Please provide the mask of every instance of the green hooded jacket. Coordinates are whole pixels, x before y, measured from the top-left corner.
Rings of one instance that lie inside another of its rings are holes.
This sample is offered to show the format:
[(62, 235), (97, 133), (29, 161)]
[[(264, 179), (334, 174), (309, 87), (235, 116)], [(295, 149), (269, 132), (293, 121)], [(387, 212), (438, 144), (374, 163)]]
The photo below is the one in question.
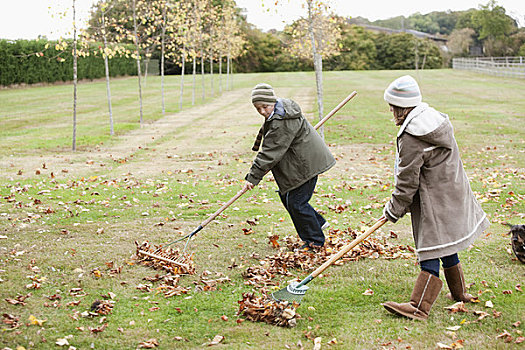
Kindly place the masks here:
[(271, 170), (279, 188), (279, 193), (284, 194), (300, 186), (314, 177), (328, 170), (335, 164), (335, 160), (324, 141), (310, 123), (304, 117), (298, 104), (290, 99), (279, 99), (284, 109), (284, 116), (275, 113), (263, 124), (264, 137), (261, 149), (258, 153), (245, 179), (256, 186), (267, 172)]

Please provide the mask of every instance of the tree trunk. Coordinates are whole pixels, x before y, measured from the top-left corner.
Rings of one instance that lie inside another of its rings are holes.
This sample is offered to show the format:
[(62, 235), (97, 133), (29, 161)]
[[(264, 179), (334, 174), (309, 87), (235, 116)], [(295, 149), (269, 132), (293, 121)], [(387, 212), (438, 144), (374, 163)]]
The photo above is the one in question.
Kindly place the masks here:
[(183, 106), (183, 97), (184, 85), (185, 65), (185, 54), (186, 56), (185, 48), (185, 44), (183, 44), (182, 57), (181, 77), (180, 93), (179, 106), (180, 110), (182, 110)]
[[(309, 34), (312, 44), (313, 60), (315, 73), (317, 93), (318, 111), (318, 116), (319, 120), (323, 120), (323, 93), (322, 70), (322, 58), (317, 50), (314, 31), (313, 25), (312, 0), (307, 1), (308, 5), (308, 30)], [(322, 125), (318, 130), (320, 135), (324, 140), (324, 128)]]
[(230, 69), (230, 54), (228, 51), (227, 60), (227, 77), (226, 90), (230, 90), (230, 76), (231, 72)]
[(147, 86), (148, 69), (149, 68), (150, 58), (148, 57), (149, 49), (146, 49), (145, 56), (144, 64), (145, 62), (144, 71), (144, 86)]
[(204, 103), (205, 99), (205, 80), (204, 63), (204, 59), (203, 50), (201, 46), (201, 76), (202, 94), (202, 100)]
[(196, 86), (196, 58), (197, 57), (193, 56), (193, 78), (192, 95), (192, 106), (195, 105)]
[(230, 72), (231, 76), (230, 81), (230, 90), (234, 89), (233, 88), (233, 82), (234, 84), (233, 77), (234, 79), (233, 72), (233, 62), (231, 58), (231, 55), (230, 58)]
[(136, 4), (136, 0), (133, 0), (133, 26), (133, 30), (136, 49), (136, 57), (137, 67), (138, 79), (139, 95), (140, 117), (140, 126), (143, 127), (143, 113), (142, 96), (141, 75), (140, 54), (139, 41), (137, 31), (137, 25)]
[(74, 87), (73, 96), (73, 125), (72, 146), (72, 150), (75, 151), (76, 149), (76, 120), (77, 98), (77, 44), (76, 23), (75, 25), (76, 17), (76, 9), (75, 0), (73, 0), (73, 35), (74, 39), (73, 52), (73, 83)]
[(210, 77), (211, 83), (210, 82), (211, 93), (212, 98), (214, 95), (214, 90), (213, 73), (213, 69), (214, 69), (213, 65), (213, 61), (212, 52), (210, 52)]
[(222, 56), (219, 56), (219, 88), (219, 94), (222, 94)]
[(165, 43), (166, 21), (166, 6), (164, 6), (163, 9), (163, 18), (164, 22), (162, 27), (161, 38), (161, 53), (160, 57), (161, 61), (161, 68), (160, 66), (161, 74), (161, 95), (162, 111), (162, 115), (165, 115), (165, 106), (164, 85), (164, 63), (165, 57), (164, 59), (165, 51)]
[(106, 85), (108, 105), (109, 115), (110, 131), (110, 135), (113, 136), (114, 134), (114, 129), (112, 113), (111, 95), (110, 86), (109, 67), (107, 51), (108, 48), (105, 24), (105, 17), (106, 13), (104, 11), (102, 14), (102, 26), (104, 46), (104, 61), (105, 69)]

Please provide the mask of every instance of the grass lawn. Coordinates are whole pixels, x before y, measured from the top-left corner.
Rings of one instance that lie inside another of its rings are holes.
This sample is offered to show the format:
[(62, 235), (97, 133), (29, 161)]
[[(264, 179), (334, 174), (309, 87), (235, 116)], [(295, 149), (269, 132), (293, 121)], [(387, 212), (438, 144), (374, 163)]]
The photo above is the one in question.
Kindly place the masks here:
[[(460, 253), (469, 292), (479, 297), (480, 303), (467, 305), (468, 312), (449, 312), (446, 282), (426, 322), (416, 322), (392, 316), (379, 304), (386, 301), (408, 301), (419, 268), (412, 252), (392, 260), (381, 253), (332, 267), (309, 284), (310, 288), (298, 310), (297, 327), (285, 328), (248, 321), (236, 312), (243, 293), (260, 290), (247, 284), (243, 275), (249, 267), (260, 266), (262, 259), (285, 249), (286, 236), (298, 236), (278, 197), (271, 176), (232, 205), (188, 244), (194, 255), (196, 274), (181, 276), (179, 282), (188, 292), (167, 298), (151, 278), (165, 273), (135, 263), (135, 242), (167, 243), (194, 229), (240, 189), (255, 153), (250, 150), (262, 120), (250, 103), (250, 91), (259, 81), (272, 84), (278, 95), (296, 100), (313, 124), (317, 110), (314, 73), (279, 73), (234, 75), (232, 89), (226, 89), (224, 75), (220, 94), (216, 75), (214, 97), (210, 92), (211, 80), (207, 76), (204, 100), (198, 76), (194, 106), (192, 102), (191, 77), (186, 78), (183, 110), (179, 110), (179, 77), (166, 77), (166, 116), (161, 114), (160, 77), (148, 77), (144, 92), (144, 127), (139, 125), (136, 77), (116, 79), (111, 84), (116, 135), (109, 136), (105, 81), (82, 82), (79, 87), (77, 151), (71, 152), (72, 85), (58, 85), (0, 90), (2, 128), (0, 132), (0, 279), (0, 347), (13, 348), (134, 349), (156, 343), (159, 349), (207, 347), (217, 335), (225, 337), (216, 348), (241, 349), (283, 349), (314, 348), (314, 339), (320, 337), (322, 348), (347, 349), (433, 349), (437, 348), (506, 349), (523, 347), (525, 304), (523, 292), (524, 266), (512, 255), (507, 223), (523, 224), (525, 209), (525, 112), (525, 81), (450, 70), (420, 71), (363, 71), (327, 72), (324, 76), (325, 115), (354, 89), (359, 95), (324, 125), (325, 138), (338, 162), (335, 167), (320, 177), (312, 202), (332, 224), (331, 235), (364, 230), (379, 216), (392, 190), (396, 131), (382, 93), (391, 80), (408, 73), (418, 79), (425, 102), (450, 116), (472, 187), (488, 216), (492, 226), (467, 250)], [(394, 225), (388, 223), (374, 234), (387, 246), (413, 246), (409, 216)], [(88, 314), (94, 300), (111, 299), (114, 308), (105, 316)], [(310, 271), (295, 269), (288, 276), (276, 275), (274, 279), (281, 287), (295, 277), (304, 278)], [(205, 279), (227, 280), (213, 288), (203, 288)], [(268, 235), (279, 235), (280, 249), (269, 244)]]

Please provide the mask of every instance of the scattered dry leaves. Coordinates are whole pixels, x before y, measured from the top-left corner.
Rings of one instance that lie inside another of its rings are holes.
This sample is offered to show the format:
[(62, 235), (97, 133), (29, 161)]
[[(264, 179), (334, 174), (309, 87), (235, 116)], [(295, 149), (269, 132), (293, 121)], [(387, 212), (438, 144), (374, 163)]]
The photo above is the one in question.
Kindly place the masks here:
[(239, 305), (238, 315), (244, 315), (248, 320), (256, 322), (266, 322), (266, 323), (283, 327), (294, 327), (296, 324), (296, 318), (301, 317), (296, 313), (296, 309), (300, 304), (276, 301), (266, 295), (256, 296), (255, 293), (244, 293), (242, 300), (238, 301)]

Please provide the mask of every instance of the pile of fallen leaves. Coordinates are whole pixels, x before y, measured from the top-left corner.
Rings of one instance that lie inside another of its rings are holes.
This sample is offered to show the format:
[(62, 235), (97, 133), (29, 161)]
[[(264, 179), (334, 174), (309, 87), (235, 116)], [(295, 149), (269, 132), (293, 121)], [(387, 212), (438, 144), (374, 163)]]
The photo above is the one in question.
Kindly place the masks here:
[(239, 305), (238, 315), (244, 315), (249, 320), (255, 322), (266, 322), (266, 323), (283, 327), (292, 327), (296, 326), (296, 319), (301, 317), (296, 312), (296, 310), (299, 305), (298, 303), (290, 303), (286, 301), (277, 301), (270, 298), (267, 295), (257, 296), (253, 293), (244, 293), (242, 300), (238, 301)]
[[(285, 247), (281, 247), (277, 253), (260, 260), (260, 264), (256, 266), (248, 267), (242, 276), (247, 280), (245, 284), (260, 288), (279, 285), (274, 279), (277, 275), (289, 276), (292, 275), (291, 271), (297, 269), (309, 271), (316, 268), (331, 258), (332, 255), (338, 253), (346, 245), (352, 242), (359, 235), (349, 227), (347, 230), (342, 230), (331, 229), (323, 247), (319, 249), (309, 252), (302, 251), (299, 249), (303, 242), (294, 236), (287, 236), (283, 239)], [(356, 261), (363, 258), (375, 258), (392, 259), (402, 258), (406, 259), (415, 257), (413, 248), (409, 246), (390, 244), (385, 236), (379, 237), (370, 237), (355, 247), (338, 261), (333, 264), (340, 265), (350, 261)], [(279, 248), (276, 236), (271, 236), (270, 242), (274, 247)], [(391, 232), (389, 237), (396, 238), (395, 233)]]
[[(296, 237), (288, 236), (284, 238), (284, 248), (278, 242), (278, 236), (274, 235), (269, 237), (269, 242), (274, 248), (279, 249), (277, 253), (260, 260), (259, 265), (248, 267), (244, 273), (245, 283), (259, 289), (262, 296), (257, 296), (253, 293), (245, 293), (242, 300), (238, 302), (240, 305), (238, 314), (246, 316), (250, 321), (262, 321), (270, 324), (287, 327), (296, 325), (295, 310), (300, 304), (291, 305), (287, 302), (278, 302), (267, 297), (268, 292), (267, 288), (278, 286), (278, 282), (274, 280), (277, 275), (290, 276), (293, 270), (313, 270), (328, 260), (346, 245), (351, 243), (359, 234), (349, 227), (346, 231), (331, 229), (323, 247), (309, 252), (299, 250), (303, 242)], [(356, 261), (363, 258), (379, 258), (390, 259), (403, 258), (407, 259), (415, 256), (413, 247), (392, 244), (388, 242), (385, 236), (376, 237), (370, 237), (355, 247), (337, 262), (336, 265), (341, 265), (349, 261)], [(390, 232), (390, 238), (397, 238), (394, 232)]]
[[(137, 260), (142, 264), (155, 269), (162, 269), (174, 275), (182, 275), (187, 274), (191, 275), (195, 274), (195, 265), (193, 259), (193, 254), (186, 254), (182, 252), (177, 248), (174, 248), (158, 246), (152, 247), (147, 240), (140, 244), (136, 241), (135, 243), (137, 247), (136, 256)], [(154, 254), (154, 256), (150, 256), (144, 253)], [(156, 258), (156, 256), (166, 259), (166, 260)]]

